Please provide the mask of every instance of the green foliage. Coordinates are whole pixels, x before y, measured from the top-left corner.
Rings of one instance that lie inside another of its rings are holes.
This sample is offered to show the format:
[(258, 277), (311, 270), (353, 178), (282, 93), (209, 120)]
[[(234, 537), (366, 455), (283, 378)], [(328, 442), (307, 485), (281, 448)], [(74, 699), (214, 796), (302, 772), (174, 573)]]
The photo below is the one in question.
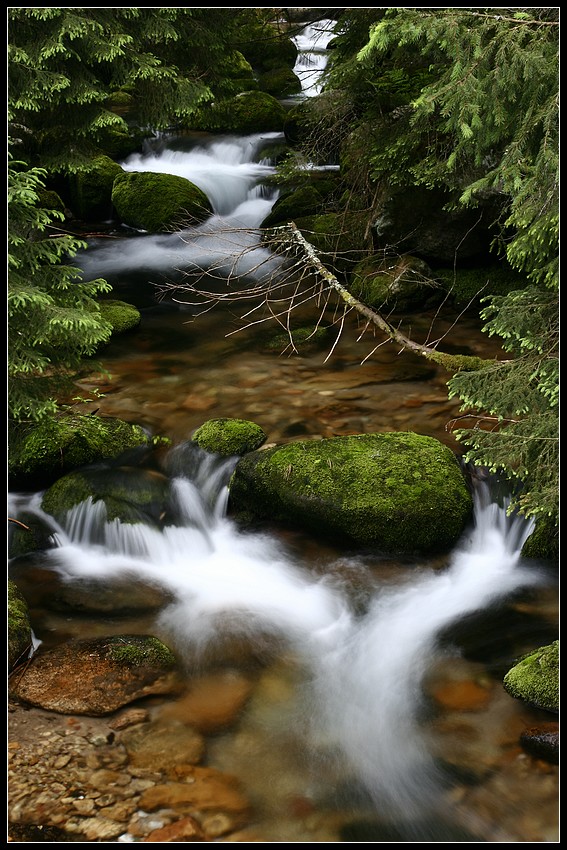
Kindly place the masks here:
[(475, 424), (471, 427), (458, 429), (455, 434), (468, 448), (465, 459), (495, 471), (502, 471), (523, 483), (514, 504), (527, 516), (549, 516), (557, 520), (559, 449), (558, 387), (559, 379), (559, 334), (557, 306), (555, 293), (533, 287), (488, 299), (481, 316), (487, 319), (486, 332), (502, 337), (504, 349), (513, 356), (510, 360), (498, 361), (480, 372), (458, 373), (448, 383), (450, 397), (460, 397), (463, 411), (468, 411)]
[(487, 334), (500, 336), (510, 359), (481, 370), (457, 373), (449, 382), (449, 396), (461, 398), (463, 411), (476, 418), (476, 426), (457, 430), (455, 435), (467, 446), (467, 459), (505, 473), (523, 482), (513, 506), (527, 515), (558, 517), (558, 170), (559, 156), (558, 133), (558, 9), (499, 10), (469, 9), (388, 9), (370, 31), (368, 41), (356, 55), (361, 67), (376, 75), (383, 61), (397, 68), (409, 54), (427, 62), (432, 77), (403, 109), (393, 110), (369, 144), (369, 172), (376, 185), (422, 185), (451, 191), (454, 205), (475, 206), (490, 198), (501, 199), (502, 213), (500, 247), (510, 267), (532, 285), (500, 296), (488, 289), (482, 312)]
[(61, 213), (38, 206), (39, 192), (43, 187), (44, 171), (40, 169), (20, 170), (21, 163), (10, 163), (8, 189), (9, 216), (8, 221), (8, 389), (9, 415), (17, 421), (28, 419), (39, 420), (54, 413), (57, 408), (56, 399), (71, 384), (74, 373), (85, 357), (93, 354), (101, 343), (109, 338), (112, 326), (102, 319), (95, 299), (98, 294), (110, 291), (110, 286), (101, 279), (82, 283), (80, 270), (66, 264), (85, 244), (73, 236), (49, 235), (54, 223), (63, 217)]

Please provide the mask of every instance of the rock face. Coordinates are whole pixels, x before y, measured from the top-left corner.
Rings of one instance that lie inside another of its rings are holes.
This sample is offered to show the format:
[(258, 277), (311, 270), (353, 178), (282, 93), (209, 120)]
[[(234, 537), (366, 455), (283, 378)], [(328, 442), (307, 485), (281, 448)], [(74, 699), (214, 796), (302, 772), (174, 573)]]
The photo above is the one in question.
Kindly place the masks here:
[(50, 711), (69, 714), (100, 716), (111, 713), (137, 699), (153, 694), (175, 693), (179, 686), (176, 674), (176, 659), (167, 647), (154, 637), (135, 635), (119, 635), (105, 638), (72, 640), (61, 646), (36, 654), (21, 675), (13, 678), (11, 692), (15, 698)]
[(517, 664), (508, 671), (503, 680), (505, 690), (512, 696), (544, 710), (557, 714), (559, 710), (559, 640), (540, 648), (520, 659)]
[(435, 439), (408, 432), (348, 436), (322, 440), (302, 441), (246, 454), (237, 464), (231, 480), (229, 508), (237, 521), (248, 522), (260, 519), (296, 524), (316, 534), (347, 538), (362, 544), (374, 545), (387, 552), (406, 553), (446, 551), (455, 544), (472, 515), (472, 498), (456, 458), (450, 449)]

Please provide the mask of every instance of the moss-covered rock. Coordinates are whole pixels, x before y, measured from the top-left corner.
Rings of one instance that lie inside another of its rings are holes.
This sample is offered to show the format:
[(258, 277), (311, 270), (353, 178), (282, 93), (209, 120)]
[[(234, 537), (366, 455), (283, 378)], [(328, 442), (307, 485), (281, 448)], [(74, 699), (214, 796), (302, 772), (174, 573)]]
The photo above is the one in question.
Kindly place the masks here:
[(124, 333), (137, 327), (140, 323), (141, 319), (141, 315), (138, 309), (133, 305), (123, 301), (110, 299), (97, 302), (103, 319), (111, 324), (113, 335)]
[(269, 22), (262, 22), (258, 20), (250, 20), (242, 30), (240, 36), (240, 43), (242, 52), (252, 67), (263, 72), (282, 67), (294, 68), (299, 51), (291, 37), (282, 33), (280, 28)]
[(109, 157), (103, 154), (93, 159), (89, 170), (77, 173), (70, 179), (70, 193), (73, 212), (78, 218), (86, 220), (105, 220), (111, 218), (112, 212), (112, 193), (114, 181), (117, 176), (123, 173), (121, 166)]
[(32, 645), (32, 631), (29, 616), (29, 612), (27, 603), (14, 581), (8, 580), (8, 670), (12, 670), (17, 663), (27, 657)]
[(258, 82), (258, 86), (260, 90), (268, 93), (278, 98), (294, 95), (300, 93), (302, 89), (301, 81), (291, 68), (276, 68), (260, 75)]
[(324, 198), (320, 191), (314, 186), (306, 185), (286, 194), (277, 199), (269, 214), (262, 223), (262, 228), (268, 228), (283, 223), (289, 222), (318, 213), (322, 208)]
[(508, 671), (503, 680), (504, 689), (512, 696), (538, 708), (557, 714), (559, 710), (559, 639), (550, 644), (525, 655)]
[(169, 481), (163, 474), (133, 467), (114, 467), (110, 476), (106, 467), (92, 467), (72, 472), (60, 478), (44, 492), (41, 504), (42, 509), (60, 522), (71, 508), (90, 499), (94, 503), (102, 501), (106, 509), (106, 520), (111, 521), (117, 519), (125, 523), (142, 522), (159, 526), (168, 515), (170, 510), (170, 494)]
[(127, 450), (143, 446), (150, 447), (156, 441), (139, 426), (116, 418), (66, 413), (30, 426), (14, 428), (10, 435), (8, 470), (11, 488), (18, 489), (30, 486), (38, 490), (53, 482), (62, 475), (79, 467), (108, 459), (116, 458)]
[(522, 556), (526, 558), (548, 561), (557, 565), (559, 564), (559, 525), (557, 517), (550, 517), (546, 516), (537, 520), (533, 531), (526, 541), (522, 549)]
[(416, 309), (425, 309), (439, 303), (446, 295), (445, 289), (433, 280), (433, 272), (423, 260), (408, 255), (395, 259), (384, 259), (383, 254), (366, 258), (355, 266), (349, 282), (349, 290), (357, 298), (369, 306), (379, 309), (401, 312), (410, 312)]
[(480, 300), (487, 295), (505, 295), (514, 290), (524, 289), (528, 283), (527, 278), (509, 267), (507, 263), (503, 261), (498, 264), (484, 265), (473, 268), (442, 268), (436, 270), (435, 277), (446, 292), (450, 294), (451, 300), (456, 306), (464, 306), (474, 303), (478, 305)]
[(436, 439), (409, 432), (358, 435), (319, 440), (300, 441), (247, 454), (237, 464), (230, 483), (230, 509), (237, 521), (273, 520), (299, 526), (317, 535), (332, 535), (371, 545), (392, 553), (405, 553), (446, 551), (454, 546), (472, 516), (472, 498), (457, 459), (451, 450)]
[(266, 92), (258, 91), (246, 91), (230, 99), (216, 101), (202, 108), (192, 123), (193, 128), (207, 131), (233, 133), (245, 135), (263, 132), (280, 132), (283, 128), (286, 113), (284, 108), (276, 98)]
[(166, 232), (183, 224), (200, 223), (212, 215), (212, 207), (205, 193), (188, 179), (176, 175), (146, 172), (124, 172), (117, 176), (114, 182), (112, 192), (112, 202), (121, 221), (132, 227), (150, 232)]
[(262, 428), (252, 421), (233, 418), (220, 418), (207, 421), (194, 432), (192, 436), (193, 441), (205, 451), (223, 456), (232, 456), (243, 455), (259, 448), (266, 441), (266, 435)]

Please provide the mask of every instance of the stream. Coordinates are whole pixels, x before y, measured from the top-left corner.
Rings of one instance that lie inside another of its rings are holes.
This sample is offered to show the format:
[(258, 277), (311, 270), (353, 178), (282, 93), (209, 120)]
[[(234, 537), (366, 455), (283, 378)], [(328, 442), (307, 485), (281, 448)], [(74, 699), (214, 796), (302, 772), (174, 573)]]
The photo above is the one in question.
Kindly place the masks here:
[[(50, 517), (55, 547), (45, 553), (45, 567), (70, 586), (88, 581), (105, 588), (117, 580), (162, 587), (169, 600), (154, 616), (91, 618), (37, 607), (38, 639), (51, 646), (66, 638), (135, 631), (157, 635), (183, 659), (188, 677), (215, 669), (255, 670), (256, 687), (233, 728), (207, 738), (206, 764), (237, 776), (254, 804), (255, 821), (265, 842), (546, 842), (558, 840), (558, 768), (527, 755), (518, 744), (521, 732), (551, 717), (508, 696), (501, 679), (519, 656), (558, 637), (557, 581), (542, 565), (524, 562), (519, 553), (533, 526), (521, 517), (506, 515), (506, 498), (497, 497), (488, 480), (476, 482), (474, 523), (447, 558), (398, 560), (373, 551), (346, 550), (286, 529), (242, 533), (227, 514), (228, 482), (236, 459), (221, 459), (198, 452), (188, 465), (185, 448), (194, 430), (209, 418), (234, 417), (253, 420), (265, 430), (268, 444), (360, 433), (412, 431), (437, 438), (460, 454), (449, 423), (459, 416), (458, 403), (447, 399), (446, 372), (377, 339), (350, 313), (342, 330), (330, 320), (327, 334), (291, 351), (288, 338), (275, 323), (247, 324), (238, 305), (220, 305), (205, 312), (179, 291), (157, 298), (164, 281), (182, 281), (187, 271), (204, 286), (221, 286), (229, 274), (248, 285), (277, 270), (279, 261), (259, 242), (257, 229), (278, 196), (262, 182), (276, 171), (269, 150), (284, 141), (281, 133), (247, 136), (157, 135), (142, 152), (121, 163), (124, 169), (162, 171), (187, 177), (208, 194), (215, 214), (203, 224), (179, 233), (152, 235), (124, 231), (92, 240), (76, 262), (88, 277), (105, 277), (115, 287), (112, 296), (137, 305), (143, 319), (135, 331), (114, 338), (100, 356), (107, 373), (85, 377), (78, 386), (85, 393), (100, 388), (99, 413), (137, 423), (173, 441), (166, 460), (176, 499), (176, 521), (162, 530), (107, 521), (97, 506), (84, 502), (59, 526)], [(442, 338), (444, 349), (498, 357), (498, 342), (484, 335), (477, 319), (441, 309), (416, 316), (412, 331), (417, 338)], [(305, 70), (324, 68), (324, 46), (309, 27), (298, 40), (306, 96), (317, 92), (317, 77)], [(39, 494), (11, 494), (13, 516), (22, 508), (39, 512)], [(314, 319), (307, 305), (304, 323)]]

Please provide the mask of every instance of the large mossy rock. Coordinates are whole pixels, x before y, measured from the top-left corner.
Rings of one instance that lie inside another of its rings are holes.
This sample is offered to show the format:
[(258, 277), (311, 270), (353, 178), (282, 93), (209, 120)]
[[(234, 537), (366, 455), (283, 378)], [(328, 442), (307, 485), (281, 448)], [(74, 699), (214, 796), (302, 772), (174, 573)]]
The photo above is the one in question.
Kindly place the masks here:
[(66, 714), (101, 716), (109, 714), (134, 701), (156, 694), (180, 693), (180, 681), (177, 658), (157, 637), (131, 634), (89, 639), (73, 639), (57, 647), (36, 653), (21, 675), (11, 683), (11, 694), (18, 699), (46, 710)]
[(449, 550), (456, 543), (472, 516), (472, 497), (456, 457), (450, 449), (435, 439), (409, 432), (346, 436), (320, 440), (299, 441), (247, 454), (237, 462), (230, 484), (230, 509), (236, 520), (249, 523), (259, 520), (279, 521), (305, 529), (314, 534), (348, 539), (392, 553), (423, 553)]
[(8, 670), (12, 670), (16, 664), (27, 657), (32, 646), (32, 633), (27, 602), (14, 582), (9, 579), (8, 584)]
[(176, 175), (146, 172), (124, 172), (115, 179), (112, 191), (112, 202), (121, 221), (131, 227), (154, 233), (163, 232), (186, 225), (202, 222), (212, 215), (213, 210), (209, 200), (204, 192), (189, 180)]
[(52, 483), (67, 472), (82, 466), (118, 457), (129, 449), (152, 446), (154, 441), (142, 427), (116, 418), (76, 414), (66, 414), (26, 427), (19, 427), (11, 432), (8, 470), (11, 489), (24, 489), (29, 486), (40, 489)]
[(503, 684), (506, 691), (512, 696), (538, 708), (557, 714), (559, 710), (559, 639), (552, 643), (536, 650), (522, 657), (515, 666), (510, 669), (503, 679)]

